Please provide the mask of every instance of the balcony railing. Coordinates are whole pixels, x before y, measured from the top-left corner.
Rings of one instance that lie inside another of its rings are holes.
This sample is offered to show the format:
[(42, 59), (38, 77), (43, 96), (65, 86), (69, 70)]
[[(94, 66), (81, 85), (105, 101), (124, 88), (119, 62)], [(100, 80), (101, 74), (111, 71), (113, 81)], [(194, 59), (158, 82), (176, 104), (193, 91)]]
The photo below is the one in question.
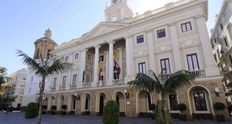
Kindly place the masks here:
[(72, 84), (70, 86), (71, 91), (73, 89), (74, 89), (78, 88), (77, 87), (76, 83)]
[(106, 81), (104, 80), (102, 81), (98, 81), (97, 83), (97, 87), (102, 87), (106, 86)]
[[(191, 75), (197, 78), (205, 77), (206, 75), (205, 74), (205, 70), (195, 70), (193, 71), (188, 71), (192, 74)], [(161, 82), (165, 82), (173, 73), (169, 73), (171, 74), (159, 74), (158, 76), (161, 81)]]
[(92, 83), (90, 82), (87, 82), (83, 83), (83, 88), (90, 88)]
[(63, 91), (67, 88), (65, 86), (61, 86), (59, 90), (62, 91)]
[(113, 82), (114, 85), (123, 85), (124, 83), (124, 79), (114, 79)]

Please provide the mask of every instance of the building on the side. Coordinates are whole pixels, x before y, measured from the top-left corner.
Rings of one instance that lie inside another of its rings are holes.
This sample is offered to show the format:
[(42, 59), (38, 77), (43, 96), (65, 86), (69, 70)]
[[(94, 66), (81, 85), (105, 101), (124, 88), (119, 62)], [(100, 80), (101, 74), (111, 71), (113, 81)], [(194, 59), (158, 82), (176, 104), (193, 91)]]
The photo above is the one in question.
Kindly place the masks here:
[[(217, 17), (216, 23), (214, 29), (210, 30), (212, 31), (211, 40), (210, 38), (211, 45), (213, 49), (214, 58), (217, 65), (220, 69), (220, 71), (223, 76), (223, 83), (225, 87), (226, 93), (229, 89), (228, 90), (226, 86), (228, 83), (232, 82), (232, 0), (224, 0), (222, 7), (218, 16)], [(231, 99), (232, 98), (229, 94), (226, 101), (230, 104), (232, 104)]]
[[(111, 5), (105, 9), (106, 20), (100, 23), (91, 30), (78, 38), (57, 46), (51, 53), (56, 55), (64, 61), (74, 63), (73, 69), (67, 72), (54, 74), (47, 79), (46, 90), (46, 98), (44, 104), (46, 104), (49, 112), (53, 105), (57, 106), (57, 111), (60, 111), (62, 105), (67, 105), (67, 111), (79, 114), (101, 115), (106, 101), (111, 100), (115, 100), (119, 103), (120, 109), (120, 115), (131, 116), (133, 117), (149, 115), (152, 111), (149, 106), (153, 103), (156, 103), (159, 97), (156, 93), (149, 93), (144, 90), (139, 90), (133, 89), (127, 85), (127, 82), (133, 80), (137, 72), (146, 73), (150, 70), (161, 76), (171, 74), (179, 70), (188, 70), (197, 75), (197, 79), (188, 86), (168, 95), (167, 100), (170, 110), (173, 115), (180, 113), (177, 107), (178, 103), (183, 103), (187, 105), (187, 109), (185, 112), (189, 118), (196, 118), (201, 117), (206, 118), (210, 118), (219, 112), (213, 109), (213, 103), (220, 102), (226, 104), (222, 83), (223, 78), (214, 60), (206, 23), (208, 16), (208, 0), (183, 0), (166, 4), (164, 7), (154, 10), (148, 11), (141, 15), (134, 16), (127, 4), (127, 0), (112, 0)], [(30, 77), (27, 85), (34, 83)], [(26, 89), (24, 94), (28, 94), (32, 90)]]
[(11, 105), (10, 106), (15, 108), (19, 108), (21, 107), (24, 91), (25, 83), (27, 75), (27, 71), (26, 69), (22, 69), (20, 70), (19, 70), (9, 75), (10, 80), (11, 79), (10, 83), (10, 87), (8, 92), (8, 96), (11, 97), (16, 97), (15, 101), (11, 103)]
[[(41, 81), (41, 77), (34, 72), (30, 67), (28, 67), (27, 72), (27, 76), (26, 80), (24, 93), (23, 98), (22, 106), (27, 106), (28, 103), (32, 102), (36, 102), (38, 97), (39, 89), (39, 84)], [(51, 51), (55, 49), (53, 48), (57, 45), (56, 42), (51, 39), (51, 37), (52, 33), (50, 29), (47, 29), (44, 34), (44, 37), (40, 38), (34, 42), (35, 47), (34, 58), (35, 60), (40, 61), (41, 56), (45, 61), (49, 56)], [(47, 84), (47, 80), (46, 78), (46, 82)]]

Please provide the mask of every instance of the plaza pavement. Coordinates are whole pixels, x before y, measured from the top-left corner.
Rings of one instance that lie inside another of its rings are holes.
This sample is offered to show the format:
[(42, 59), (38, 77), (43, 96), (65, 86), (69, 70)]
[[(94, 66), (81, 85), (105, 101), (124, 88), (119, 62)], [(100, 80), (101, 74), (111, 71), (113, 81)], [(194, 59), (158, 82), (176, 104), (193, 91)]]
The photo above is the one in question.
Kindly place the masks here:
[[(102, 117), (96, 116), (87, 116), (69, 115), (64, 115), (66, 116), (58, 115), (43, 115), (42, 122), (42, 124), (102, 124)], [(6, 114), (0, 112), (0, 124), (36, 124), (37, 118), (33, 119), (24, 119), (24, 113), (16, 112)], [(120, 124), (154, 124), (154, 120), (152, 120), (149, 118), (120, 118)], [(220, 123), (215, 121), (205, 120), (186, 121), (184, 121), (174, 120), (174, 124), (232, 124), (232, 122), (226, 122)]]

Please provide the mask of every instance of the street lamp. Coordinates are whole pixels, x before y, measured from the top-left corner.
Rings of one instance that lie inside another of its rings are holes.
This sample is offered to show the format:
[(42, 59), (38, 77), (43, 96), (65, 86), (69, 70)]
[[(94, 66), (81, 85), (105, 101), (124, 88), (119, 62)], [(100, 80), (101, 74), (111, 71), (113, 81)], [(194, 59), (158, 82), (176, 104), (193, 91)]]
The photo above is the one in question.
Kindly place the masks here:
[(129, 99), (129, 93), (125, 88), (124, 90), (124, 94), (125, 92), (126, 99)]
[(218, 87), (215, 87), (214, 91), (216, 96), (219, 97), (219, 95), (220, 91)]

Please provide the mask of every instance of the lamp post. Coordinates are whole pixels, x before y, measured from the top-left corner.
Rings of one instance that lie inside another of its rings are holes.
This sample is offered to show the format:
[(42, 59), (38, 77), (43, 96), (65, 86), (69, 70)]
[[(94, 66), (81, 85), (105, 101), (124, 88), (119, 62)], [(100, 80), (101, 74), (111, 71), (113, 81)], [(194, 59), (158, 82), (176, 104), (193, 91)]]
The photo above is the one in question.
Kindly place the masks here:
[(220, 91), (218, 87), (215, 87), (214, 91), (216, 96), (219, 97), (219, 95)]

